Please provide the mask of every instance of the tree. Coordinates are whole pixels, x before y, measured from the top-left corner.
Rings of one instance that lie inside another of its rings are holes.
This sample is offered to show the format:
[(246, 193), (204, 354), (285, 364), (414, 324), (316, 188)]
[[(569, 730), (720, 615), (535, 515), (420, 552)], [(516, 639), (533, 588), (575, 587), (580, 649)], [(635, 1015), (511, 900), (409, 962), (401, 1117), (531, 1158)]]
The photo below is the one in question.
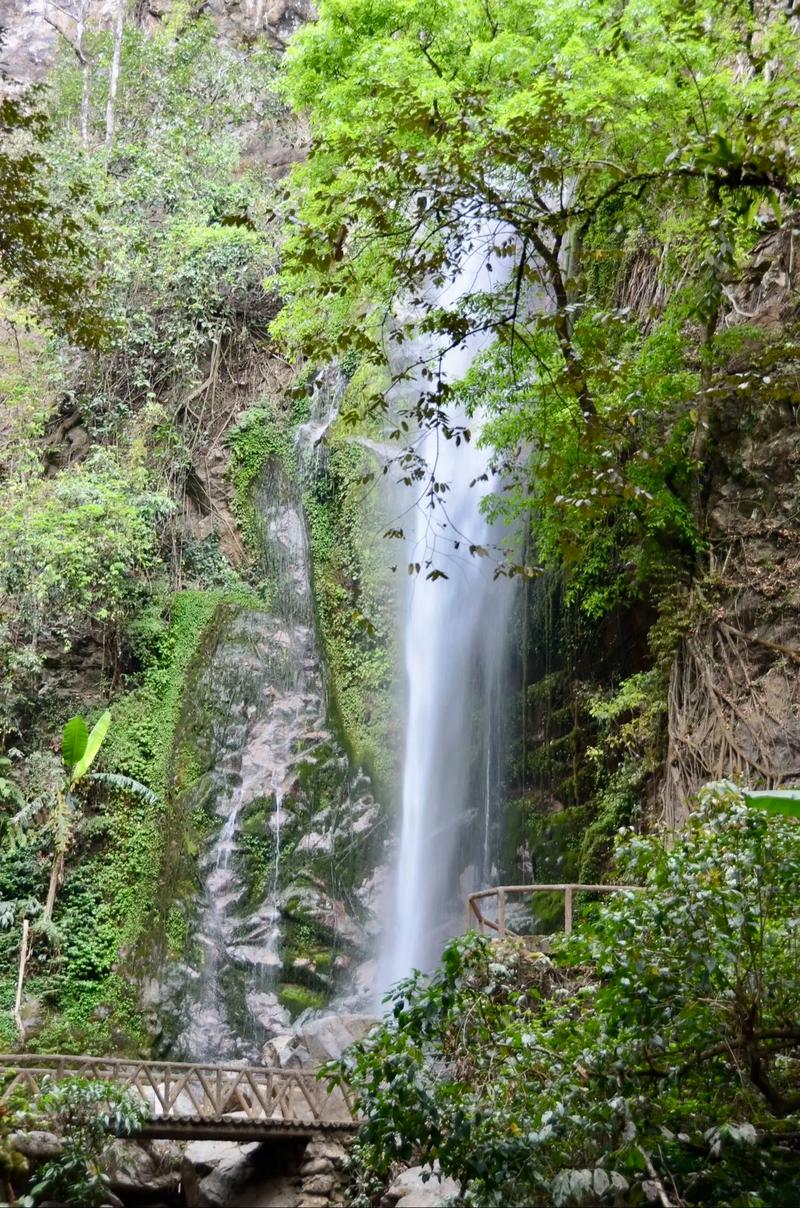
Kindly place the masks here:
[[(493, 347), (472, 375), (468, 404), (491, 415), (483, 436), (499, 450), (506, 480), (517, 487), (495, 505), (512, 513), (533, 507), (537, 542), (575, 568), (593, 560), (590, 590), (608, 574), (612, 548), (634, 587), (652, 571), (653, 558), (698, 555), (698, 476), (716, 395), (708, 371), (698, 374), (698, 346), (713, 342), (726, 301), (763, 226), (797, 200), (800, 180), (793, 152), (798, 123), (797, 36), (781, 6), (724, 0), (687, 4), (680, 0), (553, 0), (533, 6), (520, 0), (354, 0), (322, 0), (319, 21), (301, 31), (287, 57), (284, 88), (293, 105), (310, 116), (314, 144), (307, 162), (294, 171), (294, 207), (284, 256), (283, 287), (289, 303), (274, 328), (292, 346), (320, 358), (352, 348), (366, 361), (384, 362), (386, 341), (426, 330), (439, 334), (439, 350), (481, 330), (494, 337)], [(412, 434), (432, 425), (459, 437), (451, 406), (453, 387), (437, 375), (437, 351), (405, 419)], [(495, 286), (470, 288), (457, 301), (441, 305), (441, 288), (480, 261), (493, 270)], [(404, 476), (424, 480), (429, 473), (410, 442), (399, 459)], [(664, 383), (647, 362), (668, 349), (670, 376)], [(616, 602), (598, 588), (592, 607), (601, 612)], [(439, 494), (430, 480), (428, 498), (433, 507)]]
[(440, 970), (429, 976), (415, 975), (392, 990), (392, 1016), (347, 1055), (335, 1073), (356, 1095), (366, 1120), (356, 1144), (365, 1203), (395, 1161), (439, 1162), (445, 1174), (461, 1179), (468, 1203), (725, 1205), (730, 1204), (792, 1205), (796, 1200), (800, 1082), (800, 976), (797, 958), (797, 894), (800, 889), (800, 832), (797, 821), (749, 808), (733, 785), (709, 785), (682, 833), (622, 834), (615, 873), (645, 891), (614, 895), (548, 957), (472, 934), (446, 948)]
[(54, 1202), (79, 1208), (104, 1205), (108, 1200), (108, 1178), (102, 1171), (102, 1160), (114, 1135), (132, 1133), (143, 1120), (144, 1110), (133, 1098), (130, 1092), (112, 1083), (75, 1078), (59, 1081), (47, 1076), (42, 1080), (42, 1089), (27, 1111), (19, 1113), (19, 1124), (57, 1131), (63, 1144), (59, 1156), (48, 1160), (37, 1170), (27, 1193), (19, 1202), (26, 1208)]
[(119, 80), (126, 7), (126, 0), (117, 0), (114, 25), (114, 34), (113, 51), (110, 70), (106, 114), (106, 120), (105, 139), (106, 147), (110, 149), (113, 143), (116, 121), (116, 103)]
[(90, 211), (81, 213), (82, 187), (77, 183), (61, 195), (46, 153), (51, 125), (43, 112), (35, 107), (38, 94), (29, 92), (25, 99), (6, 96), (0, 100), (0, 277), (13, 298), (41, 315), (58, 331), (63, 332), (80, 345), (95, 346), (102, 342), (109, 330), (98, 301), (99, 275), (92, 256), (90, 237), (92, 218)]

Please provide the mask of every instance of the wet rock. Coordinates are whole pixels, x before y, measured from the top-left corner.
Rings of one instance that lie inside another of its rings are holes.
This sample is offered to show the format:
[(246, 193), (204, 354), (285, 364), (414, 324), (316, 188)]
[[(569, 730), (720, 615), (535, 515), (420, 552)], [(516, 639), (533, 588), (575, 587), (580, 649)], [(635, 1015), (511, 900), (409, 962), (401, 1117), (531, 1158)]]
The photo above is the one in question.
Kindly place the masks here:
[(45, 1015), (39, 999), (31, 998), (22, 1003), (19, 1014), (23, 1027), (24, 1034), (26, 1038), (32, 1037), (38, 1034), (44, 1025)]
[(313, 922), (323, 929), (332, 933), (347, 944), (360, 951), (366, 948), (366, 938), (364, 930), (350, 915), (342, 902), (329, 894), (323, 888), (295, 882), (287, 888), (281, 896), (280, 903), (282, 911), (289, 916)]
[(291, 1022), (289, 1013), (280, 1003), (276, 994), (263, 991), (249, 991), (246, 997), (248, 1009), (264, 1030), (276, 1038), (289, 1033), (291, 1028)]
[(254, 1164), (251, 1157), (261, 1148), (257, 1143), (244, 1144), (222, 1141), (196, 1141), (186, 1146), (181, 1175), (181, 1182), (187, 1208), (227, 1208), (234, 1203), (237, 1194), (254, 1176)]
[(333, 1168), (333, 1163), (329, 1158), (320, 1157), (304, 1162), (300, 1169), (300, 1175), (304, 1178), (318, 1175), (329, 1174)]
[(446, 1204), (460, 1196), (461, 1191), (460, 1184), (455, 1180), (445, 1177), (435, 1168), (416, 1166), (403, 1171), (394, 1179), (381, 1202), (387, 1208), (427, 1208)]
[(63, 1144), (60, 1138), (54, 1134), (43, 1130), (13, 1132), (10, 1137), (11, 1146), (25, 1157), (34, 1162), (43, 1162), (59, 1157), (63, 1148)]
[(104, 1163), (113, 1190), (124, 1197), (145, 1195), (149, 1198), (162, 1194), (170, 1194), (177, 1191), (180, 1181), (182, 1161), (182, 1147), (176, 1142), (164, 1140), (137, 1142), (118, 1140), (113, 1143)]
[(338, 1169), (345, 1161), (347, 1154), (346, 1146), (342, 1141), (323, 1135), (312, 1139), (307, 1145), (304, 1156), (307, 1163), (315, 1161), (326, 1161)]
[(338, 1185), (338, 1181), (332, 1173), (321, 1173), (304, 1179), (303, 1186), (303, 1193), (305, 1196), (310, 1195), (315, 1195), (328, 1196), (333, 1189)]
[(262, 1055), (265, 1064), (281, 1066), (285, 1068), (317, 1068), (329, 1061), (338, 1059), (350, 1045), (364, 1038), (378, 1022), (376, 1016), (365, 1014), (335, 1014), (308, 1021), (290, 1036), (279, 1038), (279, 1042), (266, 1045)]

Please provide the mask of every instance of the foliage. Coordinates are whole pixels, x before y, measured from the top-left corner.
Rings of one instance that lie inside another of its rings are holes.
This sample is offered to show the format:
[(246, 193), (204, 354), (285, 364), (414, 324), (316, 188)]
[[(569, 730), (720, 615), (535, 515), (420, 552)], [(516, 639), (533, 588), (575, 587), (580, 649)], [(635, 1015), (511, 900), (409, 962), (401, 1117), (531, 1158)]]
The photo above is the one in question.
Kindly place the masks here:
[(30, 91), (23, 99), (10, 96), (0, 97), (0, 272), (6, 288), (16, 300), (37, 310), (58, 331), (66, 332), (75, 342), (91, 346), (99, 344), (108, 333), (108, 323), (98, 304), (98, 274), (93, 266), (87, 234), (95, 215), (81, 205), (83, 193), (77, 183), (65, 190), (54, 170), (47, 151), (51, 128), (47, 115), (35, 104), (43, 99)]
[(743, 789), (742, 792), (747, 804), (766, 810), (770, 814), (780, 815), (793, 818), (800, 818), (800, 793), (796, 790), (759, 790)]
[[(585, 608), (596, 617), (635, 597), (665, 568), (690, 570), (700, 548), (697, 475), (718, 395), (713, 358), (696, 350), (711, 343), (757, 237), (798, 195), (797, 165), (792, 150), (798, 120), (797, 39), (791, 16), (778, 6), (714, 0), (688, 6), (681, 1), (552, 0), (535, 6), (518, 1), (322, 0), (319, 21), (302, 29), (287, 55), (284, 92), (311, 119), (312, 154), (294, 173), (294, 212), (288, 230), (282, 278), (288, 304), (273, 328), (290, 346), (319, 357), (355, 350), (364, 364), (384, 365), (386, 342), (430, 332), (434, 349), (417, 369), (412, 402), (397, 424), (402, 478), (423, 483), (432, 506), (446, 507), (446, 491), (420, 458), (416, 432), (432, 426), (458, 441), (482, 422), (508, 489), (493, 502), (509, 518), (532, 515), (537, 555), (547, 565), (566, 563)], [(438, 365), (441, 351), (481, 332), (489, 348), (458, 394), (474, 417), (465, 422)], [(387, 407), (381, 388), (374, 388), (372, 406)]]
[(397, 646), (397, 619), (392, 605), (397, 593), (389, 564), (391, 552), (378, 539), (386, 524), (386, 508), (368, 484), (374, 465), (367, 451), (337, 425), (328, 438), (325, 462), (318, 472), (307, 475), (303, 506), (309, 529), (315, 603), (332, 690), (333, 703), (354, 762), (367, 767), (384, 799), (396, 781), (396, 758), (398, 729), (396, 670), (401, 659)]
[(368, 1201), (395, 1161), (439, 1162), (444, 1173), (461, 1179), (467, 1203), (614, 1203), (791, 1205), (796, 1197), (800, 981), (798, 977), (797, 899), (800, 888), (800, 838), (795, 821), (748, 809), (739, 791), (724, 783), (708, 787), (682, 833), (644, 836), (622, 833), (615, 870), (622, 881), (642, 884), (644, 891), (612, 895), (598, 908), (593, 921), (557, 946), (552, 959), (472, 934), (447, 946), (438, 972), (414, 975), (392, 991), (392, 1015), (332, 1071), (355, 1090), (366, 1119), (356, 1142), (363, 1203)]
[(202, 640), (220, 603), (253, 600), (240, 589), (239, 593), (189, 590), (154, 599), (149, 608), (138, 617), (131, 634), (134, 651), (142, 670), (139, 684), (119, 700), (114, 709), (114, 724), (106, 754), (106, 765), (110, 771), (139, 779), (163, 798), (166, 794), (170, 759), (175, 732), (179, 717), (187, 672), (201, 647)]
[[(101, 138), (107, 94), (107, 65), (112, 52), (111, 34), (93, 33), (93, 67), (85, 77), (71, 58), (65, 60), (53, 86), (61, 141), (51, 149), (64, 179), (82, 181), (104, 214), (97, 236), (97, 253), (110, 265), (104, 303), (116, 321), (116, 333), (106, 355), (89, 368), (80, 402), (95, 434), (135, 436), (130, 427), (133, 416), (145, 409), (160, 413), (146, 439), (151, 457), (178, 486), (188, 470), (187, 459), (199, 432), (213, 422), (213, 402), (200, 387), (205, 378), (212, 396), (228, 352), (233, 363), (262, 327), (269, 300), (261, 284), (270, 273), (274, 254), (267, 235), (266, 190), (240, 163), (246, 131), (276, 117), (277, 105), (269, 85), (273, 72), (272, 53), (254, 46), (246, 56), (215, 38), (213, 24), (179, 5), (150, 33), (130, 24), (124, 32), (114, 145), (110, 153)], [(88, 85), (89, 137), (84, 145), (73, 126), (84, 81)]]
[(11, 616), (18, 641), (59, 641), (68, 647), (75, 638), (98, 625), (101, 631), (122, 624), (134, 609), (144, 576), (158, 563), (158, 523), (170, 510), (168, 498), (152, 489), (143, 466), (124, 462), (109, 451), (99, 450), (80, 467), (52, 478), (41, 477), (6, 486), (0, 530), (0, 606), (7, 617)]
[(55, 1200), (64, 1205), (84, 1206), (101, 1205), (107, 1202), (108, 1178), (102, 1173), (101, 1160), (114, 1134), (129, 1134), (143, 1121), (144, 1110), (127, 1091), (111, 1083), (75, 1078), (57, 1081), (46, 1075), (42, 1082), (42, 1089), (26, 1115), (28, 1124), (57, 1131), (62, 1141), (62, 1151), (58, 1157), (46, 1161), (36, 1172), (28, 1192), (19, 1202), (27, 1208)]

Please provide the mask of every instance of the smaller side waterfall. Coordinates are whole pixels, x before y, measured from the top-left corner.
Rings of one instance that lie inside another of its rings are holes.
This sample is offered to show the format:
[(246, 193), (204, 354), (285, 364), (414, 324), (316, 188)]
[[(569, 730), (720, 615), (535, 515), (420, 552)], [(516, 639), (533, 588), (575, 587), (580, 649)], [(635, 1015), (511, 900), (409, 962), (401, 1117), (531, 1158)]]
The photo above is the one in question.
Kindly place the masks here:
[(364, 847), (380, 813), (365, 776), (352, 773), (346, 755), (328, 727), (321, 657), (312, 615), (309, 556), (298, 486), (276, 464), (268, 466), (253, 502), (262, 532), (264, 605), (222, 604), (207, 637), (203, 657), (185, 701), (175, 761), (176, 805), (199, 835), (197, 866), (199, 892), (188, 922), (189, 941), (182, 960), (163, 969), (156, 989), (164, 1028), (160, 1048), (171, 1056), (186, 1060), (259, 1059), (263, 1043), (288, 1029), (293, 1018), (306, 1009), (322, 1008), (336, 992), (352, 992), (352, 978), (369, 957), (370, 906), (361, 882), (372, 870)]
[[(486, 473), (488, 456), (474, 440), (458, 445), (434, 429), (426, 434), (422, 450), (430, 475), (449, 485), (443, 501), (434, 508), (418, 503), (408, 559), (423, 566), (428, 560), (448, 578), (426, 579), (424, 570), (412, 578), (407, 607), (404, 640), (407, 685), (407, 721), (402, 793), (402, 819), (395, 884), (395, 905), (382, 981), (387, 984), (408, 975), (413, 968), (428, 968), (435, 962), (444, 940), (462, 926), (464, 894), (492, 878), (495, 853), (496, 811), (501, 789), (505, 664), (514, 591), (508, 579), (494, 580), (494, 561), (484, 554), (500, 537), (482, 513), (480, 488), (470, 484)], [(470, 258), (441, 302), (450, 306), (467, 290), (489, 290), (494, 284), (481, 255)], [(454, 382), (463, 377), (483, 342), (478, 336), (440, 357), (444, 379)], [(480, 416), (450, 415), (451, 424), (480, 429)], [(437, 358), (436, 345), (421, 349), (420, 360)]]

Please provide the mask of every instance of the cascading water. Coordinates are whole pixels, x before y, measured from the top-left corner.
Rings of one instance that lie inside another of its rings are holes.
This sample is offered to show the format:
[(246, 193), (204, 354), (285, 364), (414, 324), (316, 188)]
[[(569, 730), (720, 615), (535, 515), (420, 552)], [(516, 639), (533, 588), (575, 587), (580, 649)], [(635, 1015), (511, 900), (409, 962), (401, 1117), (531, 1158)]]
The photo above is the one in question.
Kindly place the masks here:
[(364, 774), (352, 775), (347, 757), (328, 728), (321, 654), (313, 622), (309, 554), (298, 484), (276, 463), (269, 464), (253, 499), (263, 561), (261, 572), (268, 604), (221, 605), (205, 643), (203, 658), (187, 694), (174, 760), (175, 808), (200, 831), (198, 863), (199, 891), (187, 929), (190, 941), (182, 959), (163, 968), (150, 994), (162, 1025), (161, 1049), (185, 1060), (259, 1059), (262, 1044), (289, 1027), (291, 1018), (307, 1006), (322, 1006), (338, 991), (352, 991), (349, 974), (369, 953), (364, 928), (371, 916), (360, 882), (370, 866), (354, 848), (354, 836), (367, 838), (379, 812)]
[[(402, 818), (395, 882), (395, 902), (382, 978), (385, 985), (435, 962), (445, 937), (457, 930), (463, 917), (463, 894), (492, 878), (496, 813), (500, 790), (504, 671), (514, 592), (508, 579), (495, 579), (491, 557), (470, 555), (470, 547), (488, 550), (499, 538), (480, 508), (481, 493), (472, 483), (486, 473), (488, 456), (475, 439), (458, 446), (435, 428), (427, 433), (421, 450), (431, 476), (450, 485), (443, 503), (432, 509), (421, 504), (415, 509), (415, 529), (409, 547), (410, 563), (430, 563), (449, 577), (426, 579), (424, 571), (414, 577), (408, 597), (404, 638), (407, 685), (407, 721), (402, 793)], [(420, 361), (438, 359), (442, 377), (452, 383), (463, 377), (483, 342), (478, 336), (440, 356), (435, 345), (421, 349)], [(489, 291), (494, 284), (481, 255), (468, 258), (457, 278), (439, 303), (452, 306), (466, 291)], [(480, 429), (480, 417), (451, 412), (450, 423)]]
[[(195, 703), (206, 722), (209, 769), (191, 790), (189, 807), (198, 810), (208, 803), (221, 824), (198, 860), (202, 887), (195, 928), (199, 959), (182, 997), (180, 1029), (171, 1047), (174, 1052), (191, 1059), (254, 1057), (272, 1025), (289, 1022), (274, 993), (281, 962), (278, 900), (282, 797), (297, 776), (298, 764), (321, 738), (325, 706), (316, 664), (310, 607), (305, 534), (297, 503), (273, 485), (272, 497), (258, 499), (265, 548), (271, 552), (271, 577), (276, 586), (274, 606), (268, 610), (231, 606), (219, 615), (211, 653), (195, 689)], [(244, 877), (248, 837), (275, 851), (273, 876), (263, 876), (265, 893), (255, 902)]]

